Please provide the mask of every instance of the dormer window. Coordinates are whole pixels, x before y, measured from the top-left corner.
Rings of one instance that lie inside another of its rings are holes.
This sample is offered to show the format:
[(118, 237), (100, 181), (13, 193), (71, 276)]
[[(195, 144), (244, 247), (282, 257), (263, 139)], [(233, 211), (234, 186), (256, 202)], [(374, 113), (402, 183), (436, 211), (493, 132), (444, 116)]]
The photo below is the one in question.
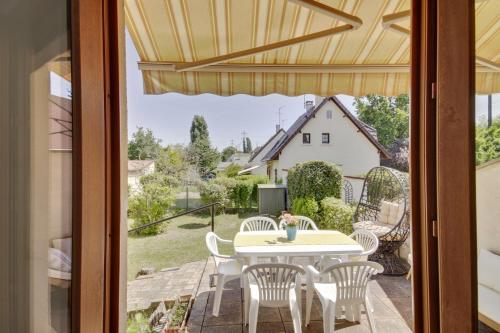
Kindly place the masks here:
[(330, 142), (330, 133), (322, 133), (322, 143), (325, 144), (329, 144)]
[(303, 140), (303, 144), (310, 144), (311, 142), (311, 137), (310, 133), (303, 133), (302, 136)]

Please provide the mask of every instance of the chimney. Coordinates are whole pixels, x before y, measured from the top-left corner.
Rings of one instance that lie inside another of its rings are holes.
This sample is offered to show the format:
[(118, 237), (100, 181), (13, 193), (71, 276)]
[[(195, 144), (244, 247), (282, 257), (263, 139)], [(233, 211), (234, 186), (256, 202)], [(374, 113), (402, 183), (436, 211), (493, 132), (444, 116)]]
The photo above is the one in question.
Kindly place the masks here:
[(305, 106), (306, 112), (312, 109), (313, 107), (314, 109), (314, 101), (310, 100), (306, 100), (308, 101), (305, 101)]
[(276, 132), (279, 132), (280, 128), (280, 125), (278, 124), (276, 124)]

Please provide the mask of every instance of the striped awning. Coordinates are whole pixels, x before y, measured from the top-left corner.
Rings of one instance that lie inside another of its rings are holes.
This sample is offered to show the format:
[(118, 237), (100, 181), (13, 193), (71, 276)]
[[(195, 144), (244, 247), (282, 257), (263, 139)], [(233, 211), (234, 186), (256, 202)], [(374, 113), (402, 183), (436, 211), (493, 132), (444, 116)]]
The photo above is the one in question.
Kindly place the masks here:
[[(257, 96), (278, 93), (291, 96), (308, 93), (322, 96), (344, 94), (356, 96), (370, 94), (395, 95), (409, 92), (409, 16), (410, 0), (297, 0), (125, 0), (126, 25), (140, 57), (139, 67), (143, 75), (145, 94), (158, 94), (176, 92), (187, 94), (213, 93), (219, 95), (249, 94)], [(477, 53), (484, 62), (477, 62), (477, 93), (500, 92), (499, 59), (500, 54), (499, 25), (500, 11), (494, 0), (477, 2)]]

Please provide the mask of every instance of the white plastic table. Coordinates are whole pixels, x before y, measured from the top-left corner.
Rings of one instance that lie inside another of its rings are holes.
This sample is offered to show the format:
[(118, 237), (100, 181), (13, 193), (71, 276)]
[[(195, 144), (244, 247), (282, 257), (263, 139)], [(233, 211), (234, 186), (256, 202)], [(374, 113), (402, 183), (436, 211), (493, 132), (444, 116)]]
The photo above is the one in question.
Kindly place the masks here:
[[(292, 244), (267, 244), (263, 243), (258, 245), (246, 246), (240, 246), (235, 242), (235, 252), (238, 257), (248, 258), (251, 265), (257, 263), (257, 258), (262, 257), (309, 257), (311, 261), (314, 257), (327, 256), (332, 256), (345, 257), (349, 255), (358, 255), (362, 253), (363, 249), (360, 244), (338, 244), (332, 243), (328, 244), (314, 245)], [(258, 236), (266, 235), (275, 236), (277, 240), (280, 236), (286, 238), (286, 231), (283, 230), (279, 231), (258, 231), (244, 232), (245, 237), (253, 235)], [(345, 237), (350, 239), (348, 236), (337, 231), (323, 230), (298, 230), (297, 235), (306, 233), (315, 234), (324, 234), (333, 233), (337, 234), (340, 238)], [(238, 236), (239, 232), (234, 239)]]

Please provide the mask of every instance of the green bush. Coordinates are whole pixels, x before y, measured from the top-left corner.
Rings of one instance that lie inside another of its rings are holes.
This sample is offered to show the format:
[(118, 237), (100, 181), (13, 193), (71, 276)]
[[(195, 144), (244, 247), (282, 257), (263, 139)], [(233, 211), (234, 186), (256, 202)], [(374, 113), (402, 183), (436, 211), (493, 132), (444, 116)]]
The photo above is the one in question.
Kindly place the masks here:
[(251, 198), (253, 187), (252, 181), (244, 180), (237, 180), (236, 185), (232, 190), (229, 196), (236, 208), (249, 208), (251, 203)]
[[(171, 188), (162, 183), (153, 181), (149, 178), (145, 178), (145, 180), (141, 178), (139, 189), (133, 193), (129, 200), (129, 217), (133, 219), (132, 228), (136, 228), (152, 222), (157, 221), (164, 217), (168, 209), (172, 206), (174, 199)], [(158, 234), (162, 228), (162, 224), (157, 224), (140, 230), (138, 234), (145, 235), (151, 235)]]
[(318, 222), (320, 229), (326, 229), (337, 230), (346, 234), (350, 234), (353, 230), (352, 225), (352, 219), (355, 211), (354, 207), (346, 204), (340, 199), (333, 197), (327, 197), (321, 201), (320, 206), (320, 212), (318, 218)]
[(292, 205), (292, 213), (295, 215), (299, 215), (308, 217), (312, 219), (316, 219), (316, 214), (318, 213), (319, 207), (318, 203), (316, 202), (314, 198), (295, 198)]
[(270, 181), (269, 180), (267, 176), (259, 175), (241, 175), (243, 176), (238, 176), (236, 179), (238, 180), (247, 181), (252, 183), (252, 191), (250, 199), (251, 200), (250, 204), (254, 204), (257, 205), (258, 197), (258, 185), (261, 184), (266, 184)]
[(166, 175), (162, 173), (158, 172), (157, 172), (149, 174), (145, 175), (144, 175), (140, 178), (140, 182), (142, 185), (151, 184), (157, 184), (173, 189), (173, 188), (177, 188), (180, 184), (180, 179), (174, 176), (170, 175)]
[(242, 167), (239, 165), (233, 163), (226, 167), (223, 173), (228, 177), (233, 178), (237, 176), (238, 176), (238, 172), (242, 170)]
[(490, 127), (488, 127), (484, 124), (481, 124), (476, 127), (476, 142), (475, 146), (476, 156), (476, 165), (480, 165), (489, 161), (500, 157), (500, 117), (497, 117)]
[(201, 199), (204, 204), (209, 204), (215, 202), (219, 202), (224, 205), (228, 205), (228, 193), (226, 188), (222, 185), (218, 184), (213, 181), (209, 181), (202, 184), (200, 188), (200, 193)]
[(288, 171), (288, 191), (292, 203), (295, 198), (304, 198), (308, 197), (313, 198), (318, 202), (319, 202), (326, 197), (332, 196), (337, 198), (341, 198), (342, 180), (342, 173), (339, 167), (334, 164), (321, 161), (309, 161), (309, 162), (298, 164)]

